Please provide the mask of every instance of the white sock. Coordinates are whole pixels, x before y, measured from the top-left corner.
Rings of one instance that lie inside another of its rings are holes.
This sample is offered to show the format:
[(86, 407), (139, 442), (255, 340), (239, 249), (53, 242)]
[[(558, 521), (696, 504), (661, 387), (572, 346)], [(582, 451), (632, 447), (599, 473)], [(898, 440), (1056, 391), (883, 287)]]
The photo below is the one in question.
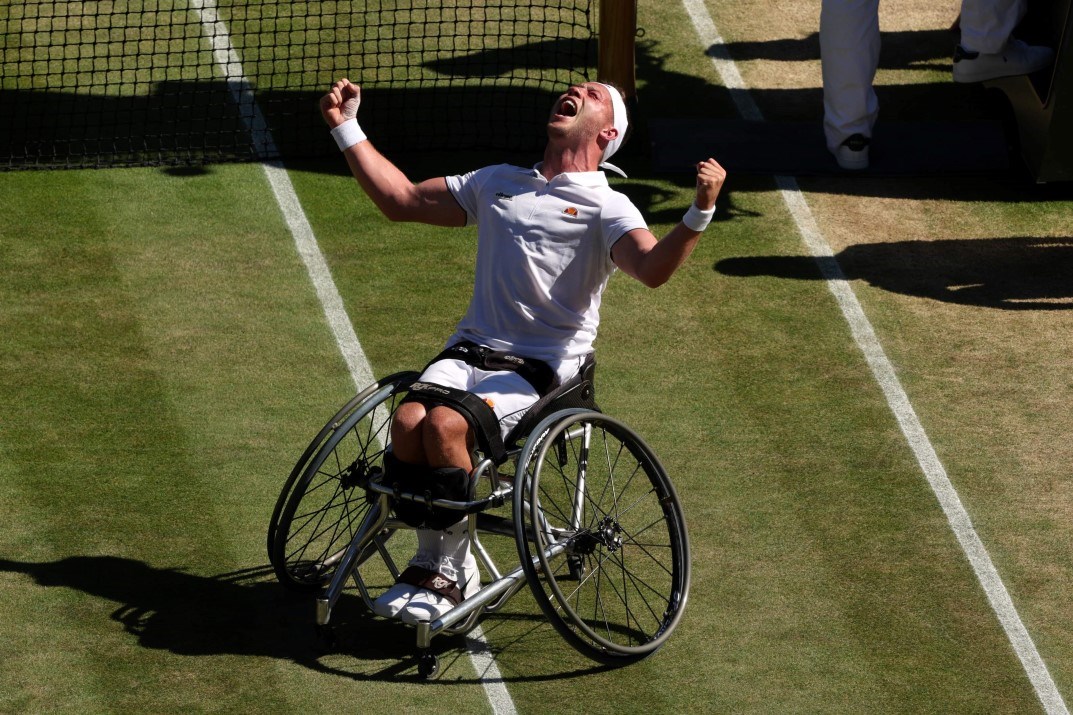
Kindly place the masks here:
[(463, 563), (470, 555), (470, 535), (468, 529), (468, 517), (463, 519), (439, 533), (441, 537), (439, 548), (439, 560), (436, 569), (449, 579), (458, 581)]
[[(437, 563), (432, 567), (449, 580), (457, 582), (464, 598), (470, 597), (480, 589), (480, 578), (476, 560), (470, 551), (470, 535), (468, 529), (468, 517), (463, 519), (442, 532), (434, 532), (440, 536), (440, 547)], [(432, 621), (446, 613), (455, 605), (448, 599), (435, 592), (420, 588), (418, 593), (414, 594), (405, 605), (399, 615), (402, 620), (411, 624), (421, 621)]]

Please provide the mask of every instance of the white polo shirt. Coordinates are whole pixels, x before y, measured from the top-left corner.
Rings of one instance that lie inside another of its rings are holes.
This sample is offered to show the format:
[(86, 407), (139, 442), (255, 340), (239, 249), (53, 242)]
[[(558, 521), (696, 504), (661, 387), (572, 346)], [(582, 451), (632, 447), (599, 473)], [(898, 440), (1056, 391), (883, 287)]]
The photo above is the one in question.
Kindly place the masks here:
[(536, 167), (529, 169), (504, 164), (446, 178), (448, 187), (468, 216), (467, 223), (478, 226), (478, 245), (474, 293), (467, 312), (457, 327), (458, 336), (494, 349), (512, 351), (524, 356), (549, 361), (591, 353), (597, 330), (602, 293), (615, 269), (610, 252), (615, 242), (631, 229), (648, 228), (640, 212), (626, 196), (610, 188), (603, 172), (564, 173), (547, 182)]

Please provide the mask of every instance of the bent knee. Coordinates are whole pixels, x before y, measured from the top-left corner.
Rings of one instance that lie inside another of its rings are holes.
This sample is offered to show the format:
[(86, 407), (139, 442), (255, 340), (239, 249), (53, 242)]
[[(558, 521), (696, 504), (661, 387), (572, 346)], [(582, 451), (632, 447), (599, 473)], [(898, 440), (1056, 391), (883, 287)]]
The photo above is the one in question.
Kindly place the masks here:
[(417, 433), (422, 429), (423, 423), (426, 418), (427, 411), (424, 405), (414, 402), (401, 404), (395, 411), (392, 418), (392, 437), (396, 439)]
[(392, 432), (394, 438), (423, 434), (431, 437), (464, 438), (469, 431), (469, 423), (459, 412), (452, 408), (444, 406), (433, 406), (429, 408), (418, 402), (408, 402), (400, 405), (393, 415)]
[(424, 422), (424, 430), (428, 436), (449, 441), (465, 439), (469, 431), (469, 423), (460, 413), (451, 407), (441, 406), (435, 406), (427, 412)]

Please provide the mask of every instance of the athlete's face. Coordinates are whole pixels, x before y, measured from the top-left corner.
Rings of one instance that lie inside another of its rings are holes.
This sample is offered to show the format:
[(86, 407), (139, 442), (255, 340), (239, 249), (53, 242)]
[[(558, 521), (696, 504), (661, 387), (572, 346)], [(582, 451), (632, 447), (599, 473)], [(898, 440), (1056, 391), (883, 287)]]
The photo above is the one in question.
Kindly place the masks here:
[(572, 86), (558, 98), (552, 109), (548, 124), (549, 133), (558, 136), (578, 135), (595, 137), (603, 130), (614, 125), (612, 100), (607, 87), (596, 81)]

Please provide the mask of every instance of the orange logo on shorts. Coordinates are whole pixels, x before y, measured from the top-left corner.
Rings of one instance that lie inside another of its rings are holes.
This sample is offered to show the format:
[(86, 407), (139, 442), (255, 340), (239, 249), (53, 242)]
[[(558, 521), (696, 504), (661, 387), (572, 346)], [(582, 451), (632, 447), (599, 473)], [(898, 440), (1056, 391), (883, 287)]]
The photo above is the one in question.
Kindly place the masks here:
[(578, 210), (574, 207), (567, 207), (563, 213), (574, 217), (578, 216)]

